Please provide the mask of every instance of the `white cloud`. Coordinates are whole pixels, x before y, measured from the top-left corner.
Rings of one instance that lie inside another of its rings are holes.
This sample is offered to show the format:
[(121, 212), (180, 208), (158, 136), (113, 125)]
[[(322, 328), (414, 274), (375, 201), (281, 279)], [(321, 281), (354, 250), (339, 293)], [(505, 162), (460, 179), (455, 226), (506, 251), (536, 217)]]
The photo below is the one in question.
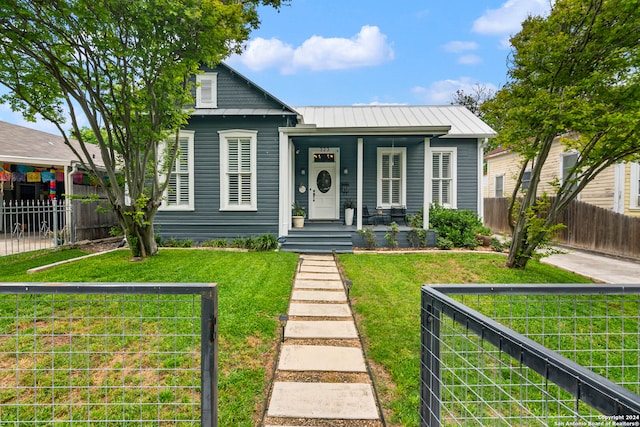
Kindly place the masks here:
[(387, 36), (382, 34), (377, 26), (363, 26), (357, 35), (351, 38), (328, 38), (320, 36), (313, 36), (303, 42), (299, 47), (295, 48), (275, 38), (268, 40), (258, 38), (250, 41), (247, 45), (246, 51), (236, 59), (252, 70), (257, 71), (269, 68), (279, 68), (283, 74), (290, 74), (302, 69), (317, 71), (347, 69), (377, 65), (394, 59), (394, 52), (391, 44), (387, 42)]
[(417, 86), (412, 89), (412, 93), (418, 98), (420, 102), (433, 105), (449, 105), (453, 96), (458, 89), (471, 94), (475, 85), (479, 84), (493, 91), (497, 90), (496, 86), (490, 83), (480, 83), (468, 77), (463, 77), (458, 80), (449, 79), (434, 82), (428, 87)]
[(443, 46), (444, 50), (448, 52), (457, 53), (473, 50), (477, 50), (479, 46), (476, 42), (464, 41), (451, 41)]
[(522, 21), (529, 15), (546, 15), (550, 10), (550, 0), (508, 0), (499, 9), (489, 9), (479, 18), (473, 24), (472, 31), (480, 34), (499, 35), (511, 35), (520, 31)]
[(472, 54), (466, 54), (468, 55), (463, 55), (458, 58), (458, 63), (464, 65), (474, 65), (478, 64), (482, 62), (482, 58), (480, 56)]

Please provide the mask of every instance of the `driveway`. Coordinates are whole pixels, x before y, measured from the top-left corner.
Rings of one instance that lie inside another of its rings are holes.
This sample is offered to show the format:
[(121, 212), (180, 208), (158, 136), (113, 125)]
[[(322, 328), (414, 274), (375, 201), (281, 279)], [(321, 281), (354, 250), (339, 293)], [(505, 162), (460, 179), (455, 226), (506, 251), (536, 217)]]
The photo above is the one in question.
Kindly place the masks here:
[(556, 254), (542, 258), (542, 262), (588, 277), (598, 282), (613, 284), (640, 284), (640, 261), (633, 261), (601, 255), (589, 252), (585, 252), (571, 249), (564, 254)]

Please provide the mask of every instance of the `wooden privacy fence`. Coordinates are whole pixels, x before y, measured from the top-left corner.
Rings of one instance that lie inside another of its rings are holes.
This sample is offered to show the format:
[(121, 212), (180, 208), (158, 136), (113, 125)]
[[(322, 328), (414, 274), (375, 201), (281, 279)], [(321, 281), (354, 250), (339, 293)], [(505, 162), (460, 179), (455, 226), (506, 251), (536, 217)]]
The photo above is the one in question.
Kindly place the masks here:
[[(579, 248), (596, 251), (612, 255), (628, 257), (640, 259), (640, 217), (630, 217), (602, 208), (582, 202), (573, 200), (559, 218), (557, 223), (564, 224), (566, 228), (556, 233), (555, 240), (560, 243)], [(484, 198), (484, 224), (495, 232), (510, 233), (507, 217), (509, 202), (507, 198)]]

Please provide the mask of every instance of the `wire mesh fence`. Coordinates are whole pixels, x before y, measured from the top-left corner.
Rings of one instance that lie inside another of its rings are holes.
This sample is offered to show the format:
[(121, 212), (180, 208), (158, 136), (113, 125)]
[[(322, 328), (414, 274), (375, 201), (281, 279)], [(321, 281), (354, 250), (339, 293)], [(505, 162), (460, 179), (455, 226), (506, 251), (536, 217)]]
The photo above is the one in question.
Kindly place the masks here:
[(179, 285), (175, 284), (81, 284), (55, 285), (33, 284), (0, 284), (0, 424), (4, 426), (35, 426), (66, 425), (93, 426), (158, 425), (217, 426), (217, 358), (216, 333), (217, 295), (215, 286), (202, 284)]
[(0, 255), (4, 255), (43, 249), (54, 248), (73, 240), (72, 227), (68, 226), (71, 215), (71, 205), (57, 199), (52, 201), (35, 200), (23, 201), (0, 202)]
[(640, 426), (640, 331), (638, 324), (640, 317), (640, 286), (529, 285), (507, 286), (496, 285), (452, 286), (423, 287), (422, 325), (421, 426), (453, 425), (556, 426)]

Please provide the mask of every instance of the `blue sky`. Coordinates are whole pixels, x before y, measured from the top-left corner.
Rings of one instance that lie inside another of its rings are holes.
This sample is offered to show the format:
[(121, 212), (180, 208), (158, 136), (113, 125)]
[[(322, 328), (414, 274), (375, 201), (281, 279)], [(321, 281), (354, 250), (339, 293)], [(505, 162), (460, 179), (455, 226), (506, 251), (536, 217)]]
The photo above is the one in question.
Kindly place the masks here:
[[(229, 58), (226, 63), (290, 106), (380, 104), (439, 105), (450, 104), (452, 95), (458, 88), (469, 92), (476, 83), (496, 90), (506, 82), (507, 60), (509, 53), (509, 36), (518, 32), (522, 21), (528, 14), (546, 14), (550, 7), (548, 0), (366, 0), (294, 0), (278, 12), (270, 8), (261, 9), (261, 28), (252, 33), (243, 55)], [(57, 133), (54, 127), (46, 122), (28, 123), (5, 105), (0, 105), (0, 120)]]

